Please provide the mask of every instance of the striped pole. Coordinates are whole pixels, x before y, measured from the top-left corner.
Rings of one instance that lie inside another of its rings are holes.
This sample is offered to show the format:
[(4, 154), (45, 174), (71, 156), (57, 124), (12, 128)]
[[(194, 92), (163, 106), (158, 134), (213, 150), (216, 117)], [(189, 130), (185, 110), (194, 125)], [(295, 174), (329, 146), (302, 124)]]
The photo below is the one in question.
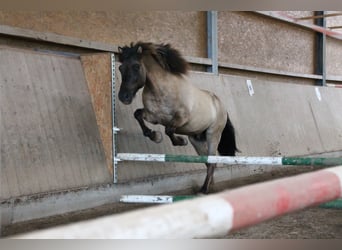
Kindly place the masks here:
[(322, 204), (318, 207), (325, 208), (338, 209), (342, 209), (342, 199), (339, 199), (325, 203)]
[(342, 88), (342, 84), (333, 84), (327, 83), (326, 86), (331, 87), (338, 88)]
[[(120, 202), (124, 203), (149, 204), (167, 204), (190, 199), (202, 197), (203, 196), (189, 195), (172, 196), (166, 195), (122, 195), (120, 199)], [(342, 209), (342, 199), (338, 199), (333, 201), (321, 204), (319, 207), (323, 208)]]
[(167, 205), (151, 207), (122, 214), (109, 216), (56, 228), (39, 231), (16, 237), (17, 238), (117, 238), (121, 239), (154, 238), (215, 238), (226, 236), (229, 232), (246, 227), (292, 212), (333, 200), (342, 197), (342, 166), (299, 175), (247, 186), (232, 190), (225, 191), (217, 194), (205, 196), (197, 199), (188, 200)]
[(185, 200), (192, 199), (197, 197), (201, 197), (202, 196), (190, 195), (181, 195), (177, 196), (161, 195), (122, 195), (120, 199), (120, 202), (127, 203), (141, 203), (160, 204), (167, 204)]
[(324, 158), (302, 157), (253, 157), (239, 156), (235, 157), (221, 156), (206, 156), (200, 155), (196, 156), (184, 155), (153, 154), (126, 153), (118, 153), (117, 157), (119, 161), (138, 161), (161, 162), (171, 162), (194, 163), (217, 163), (233, 165), (303, 165), (326, 166), (333, 166), (342, 165), (342, 157), (332, 158)]

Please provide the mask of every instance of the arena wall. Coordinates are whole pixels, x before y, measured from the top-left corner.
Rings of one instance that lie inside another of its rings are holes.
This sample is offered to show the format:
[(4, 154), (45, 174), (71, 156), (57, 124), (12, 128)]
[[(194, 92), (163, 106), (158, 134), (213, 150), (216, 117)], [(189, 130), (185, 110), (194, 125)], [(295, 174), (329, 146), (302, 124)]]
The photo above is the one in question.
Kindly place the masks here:
[[(206, 13), (202, 11), (103, 11), (0, 11), (0, 24), (43, 32), (51, 32), (61, 35), (116, 45), (123, 45), (140, 40), (155, 42), (170, 43), (181, 51), (185, 56), (207, 58), (207, 40)], [(218, 11), (218, 56), (219, 62), (227, 64), (286, 72), (298, 74), (314, 74), (314, 64), (316, 59), (315, 50), (315, 31), (271, 18), (254, 12), (242, 11), (238, 12), (226, 11)], [(263, 73), (221, 66), (220, 72), (230, 74), (252, 76), (259, 79), (275, 81), (290, 82), (298, 84), (315, 84), (315, 79)], [(341, 76), (341, 63), (339, 59), (342, 52), (341, 41), (333, 38), (327, 38), (327, 74), (334, 76)], [(313, 11), (288, 11), (284, 13), (298, 18), (313, 15)], [(327, 25), (342, 24), (342, 16), (327, 18)], [(205, 67), (196, 66), (195, 70), (206, 71)], [(312, 23), (313, 19), (307, 21)]]

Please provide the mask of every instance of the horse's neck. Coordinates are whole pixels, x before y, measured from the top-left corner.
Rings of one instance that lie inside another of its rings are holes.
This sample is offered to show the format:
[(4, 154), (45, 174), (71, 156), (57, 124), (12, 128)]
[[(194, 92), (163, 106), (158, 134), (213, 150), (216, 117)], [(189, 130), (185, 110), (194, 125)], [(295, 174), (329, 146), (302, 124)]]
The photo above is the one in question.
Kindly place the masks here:
[(145, 88), (146, 88), (157, 95), (161, 95), (163, 93), (167, 92), (170, 87), (170, 73), (166, 72), (165, 71), (160, 65), (151, 58), (148, 57), (144, 62), (145, 68), (146, 68), (146, 72), (147, 80), (145, 84)]
[(174, 92), (177, 85), (178, 87), (180, 79), (180, 78), (164, 70), (153, 58), (149, 57), (148, 57), (144, 60), (144, 64), (147, 72), (147, 80), (145, 86), (146, 90), (153, 92), (158, 95), (162, 95), (169, 92)]

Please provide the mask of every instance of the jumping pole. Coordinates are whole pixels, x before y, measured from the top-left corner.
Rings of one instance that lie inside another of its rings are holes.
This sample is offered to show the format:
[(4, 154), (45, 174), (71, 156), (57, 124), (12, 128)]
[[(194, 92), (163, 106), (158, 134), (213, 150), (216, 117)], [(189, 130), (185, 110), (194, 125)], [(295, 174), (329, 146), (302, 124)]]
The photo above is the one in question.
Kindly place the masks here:
[(179, 195), (175, 196), (163, 195), (122, 195), (120, 198), (120, 202), (127, 203), (141, 203), (160, 204), (167, 204), (185, 200), (192, 199), (197, 197), (201, 197), (202, 196), (190, 195)]
[(194, 163), (217, 163), (233, 165), (296, 165), (319, 166), (333, 166), (342, 165), (342, 157), (331, 158), (313, 157), (259, 157), (237, 156), (232, 157), (224, 156), (205, 156), (201, 155), (197, 156), (185, 155), (152, 154), (126, 153), (117, 153), (117, 161), (134, 161), (157, 162), (171, 162)]
[[(193, 195), (176, 195), (172, 196), (168, 195), (122, 195), (120, 198), (120, 202), (124, 203), (145, 204), (168, 204), (181, 201), (197, 198), (201, 197), (203, 196)], [(342, 199), (339, 199), (325, 203), (319, 205), (320, 209), (321, 208), (342, 209)]]
[(323, 208), (336, 209), (342, 209), (342, 199), (339, 199), (325, 203), (321, 204), (319, 207)]
[[(214, 156), (201, 156), (179, 155), (155, 154), (124, 153), (119, 153), (118, 157), (120, 161), (135, 161), (168, 162), (197, 163), (217, 163), (233, 165), (291, 165), (324, 166), (331, 166), (342, 165), (342, 158), (338, 157), (337, 158), (299, 157), (244, 157), (246, 156), (238, 157)], [(128, 203), (165, 204), (198, 197), (194, 195), (177, 196), (159, 195), (122, 195), (119, 202)], [(321, 204), (320, 207), (327, 208), (342, 208), (342, 200), (337, 200), (325, 204)]]
[(172, 204), (152, 207), (129, 212), (123, 214), (113, 215), (83, 222), (35, 232), (17, 236), (14, 238), (34, 238), (38, 239), (47, 238), (96, 238), (139, 239), (148, 238), (152, 239), (169, 238), (219, 238), (225, 236), (230, 232), (253, 225), (292, 212), (337, 199), (342, 197), (342, 166), (340, 166), (299, 175), (251, 185), (198, 198)]

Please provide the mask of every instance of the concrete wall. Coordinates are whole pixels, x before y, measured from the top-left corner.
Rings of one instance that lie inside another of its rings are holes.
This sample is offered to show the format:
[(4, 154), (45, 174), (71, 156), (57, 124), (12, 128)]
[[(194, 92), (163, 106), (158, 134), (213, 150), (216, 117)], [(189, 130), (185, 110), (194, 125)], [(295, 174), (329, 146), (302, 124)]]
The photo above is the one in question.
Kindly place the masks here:
[(0, 47), (0, 110), (1, 114), (0, 133), (1, 137), (0, 144), (0, 201), (15, 197), (98, 184), (112, 181), (106, 166), (106, 160), (100, 137), (90, 96), (86, 83), (82, 66), (79, 58), (55, 54)]

